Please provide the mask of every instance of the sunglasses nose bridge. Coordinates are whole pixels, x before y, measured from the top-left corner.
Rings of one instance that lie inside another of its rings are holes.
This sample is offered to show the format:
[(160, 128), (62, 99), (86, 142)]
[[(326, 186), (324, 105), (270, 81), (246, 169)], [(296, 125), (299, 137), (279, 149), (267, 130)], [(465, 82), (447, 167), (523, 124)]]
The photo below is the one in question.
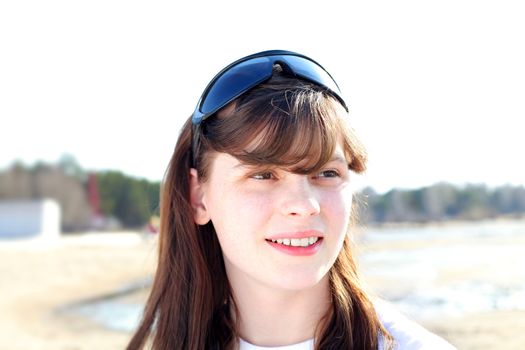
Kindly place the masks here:
[(293, 69), (287, 62), (282, 59), (278, 58), (276, 58), (272, 63), (272, 67), (276, 64), (280, 66), (285, 74), (292, 76), (296, 76), (296, 75)]

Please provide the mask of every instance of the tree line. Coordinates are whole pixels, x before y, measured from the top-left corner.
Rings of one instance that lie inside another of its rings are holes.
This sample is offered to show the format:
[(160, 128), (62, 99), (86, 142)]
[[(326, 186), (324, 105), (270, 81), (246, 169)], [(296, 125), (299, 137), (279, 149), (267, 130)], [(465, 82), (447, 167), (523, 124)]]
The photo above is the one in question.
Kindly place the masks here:
[[(16, 163), (6, 170), (0, 172), (0, 200), (53, 198), (58, 201), (62, 209), (62, 230), (67, 231), (77, 231), (93, 228), (93, 218), (98, 215), (125, 228), (139, 228), (147, 224), (152, 216), (159, 216), (159, 202), (160, 182), (154, 182), (129, 176), (118, 171), (108, 171), (88, 172), (81, 168), (72, 157), (65, 156), (56, 164), (38, 163), (32, 166)], [(431, 186), (409, 190), (395, 189), (383, 194), (375, 192), (373, 188), (366, 188), (356, 195), (360, 221), (366, 223), (409, 222), (425, 222), (451, 220), (476, 220), (501, 216), (513, 216), (520, 217), (525, 214), (525, 187), (506, 185), (491, 189), (482, 184), (470, 184), (462, 187), (446, 183), (439, 183)], [(96, 208), (90, 198), (89, 177), (95, 175), (97, 185)]]
[(360, 217), (362, 221), (370, 223), (403, 222), (423, 222), (454, 220), (478, 220), (503, 216), (514, 217), (522, 217), (525, 213), (525, 190), (524, 186), (505, 185), (494, 188), (490, 188), (483, 184), (469, 184), (462, 187), (447, 183), (438, 183), (431, 186), (409, 190), (393, 189), (383, 194), (378, 194), (371, 188), (365, 188), (358, 196), (358, 202), (360, 206)]

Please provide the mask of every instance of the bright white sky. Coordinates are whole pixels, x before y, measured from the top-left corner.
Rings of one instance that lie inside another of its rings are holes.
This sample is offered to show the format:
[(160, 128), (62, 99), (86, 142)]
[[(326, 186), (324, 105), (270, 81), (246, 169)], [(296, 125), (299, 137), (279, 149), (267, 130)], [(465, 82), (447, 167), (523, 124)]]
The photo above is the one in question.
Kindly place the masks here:
[(413, 188), (441, 181), (456, 183), (525, 184), (525, 172), (523, 163), (525, 103), (525, 3), (521, 1), (464, 1), (460, 0), (416, 1), (169, 1), (30, 1), (19, 0), (0, 2), (0, 169), (18, 159), (31, 165), (35, 160), (57, 161), (64, 152), (73, 155), (85, 169), (117, 169), (136, 176), (160, 181), (171, 155), (182, 121), (191, 114), (202, 91), (213, 75), (230, 62), (248, 54), (269, 49), (286, 49), (306, 54), (320, 62), (337, 80), (350, 104), (351, 121), (368, 148), (370, 157), (368, 174), (359, 180), (360, 187), (369, 184), (381, 192), (393, 187)]

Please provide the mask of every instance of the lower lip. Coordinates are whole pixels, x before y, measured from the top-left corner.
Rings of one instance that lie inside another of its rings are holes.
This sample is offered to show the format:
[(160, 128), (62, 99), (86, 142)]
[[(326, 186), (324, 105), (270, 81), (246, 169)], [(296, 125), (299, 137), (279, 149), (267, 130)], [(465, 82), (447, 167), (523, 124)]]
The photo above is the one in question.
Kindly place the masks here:
[(277, 243), (270, 241), (265, 241), (270, 245), (281, 252), (289, 255), (296, 256), (309, 256), (314, 254), (318, 251), (323, 240), (322, 238), (319, 238), (317, 242), (313, 244), (306, 247), (301, 247), (289, 246)]

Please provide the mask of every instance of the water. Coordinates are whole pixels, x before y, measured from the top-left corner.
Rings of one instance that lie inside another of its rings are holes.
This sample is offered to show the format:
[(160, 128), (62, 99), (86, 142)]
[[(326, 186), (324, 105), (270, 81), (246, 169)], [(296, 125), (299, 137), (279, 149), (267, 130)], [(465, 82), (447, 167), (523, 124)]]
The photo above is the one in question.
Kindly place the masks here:
[(143, 305), (121, 302), (118, 300), (101, 300), (95, 302), (76, 306), (70, 309), (72, 313), (83, 316), (111, 330), (126, 332), (131, 332), (136, 329), (143, 311)]
[(392, 301), (408, 314), (417, 319), (431, 319), (440, 316), (459, 316), (464, 314), (489, 311), (520, 310), (525, 310), (525, 287), (514, 288), (502, 287), (493, 284), (476, 281), (472, 281), (433, 289), (420, 289), (410, 293), (399, 299)]
[(144, 298), (142, 295), (152, 283), (152, 278), (148, 277), (143, 279), (138, 280), (123, 286), (119, 289), (108, 295), (93, 299), (62, 306), (56, 310), (58, 315), (63, 314), (69, 314), (84, 317), (111, 330), (126, 332), (133, 332), (137, 327), (141, 319), (144, 306), (143, 302)]
[(455, 238), (461, 237), (470, 238), (485, 238), (489, 237), (500, 238), (519, 236), (523, 237), (525, 234), (525, 220), (510, 220), (508, 221), (498, 220), (492, 221), (468, 222), (449, 224), (439, 224), (409, 227), (391, 227), (370, 229), (367, 234), (366, 241), (397, 241), (418, 238), (432, 239)]
[(372, 231), (365, 237), (364, 244), (398, 243), (405, 242), (400, 248), (371, 250), (360, 256), (360, 263), (364, 274), (368, 279), (381, 282), (375, 284), (375, 289), (379, 295), (392, 302), (415, 319), (428, 319), (444, 316), (456, 316), (478, 312), (512, 310), (525, 310), (525, 221), (498, 222), (494, 221), (448, 226), (433, 226), (405, 229), (383, 229)]
[[(478, 312), (505, 310), (525, 310), (525, 221), (512, 221), (510, 222), (486, 222), (444, 226), (427, 226), (423, 227), (378, 229), (370, 230), (364, 239), (363, 244), (373, 247), (358, 257), (364, 278), (378, 283), (372, 284), (379, 295), (393, 303), (416, 320), (430, 319), (442, 316), (452, 316)], [(131, 332), (136, 328), (143, 308), (142, 304), (129, 302), (118, 296), (68, 307), (68, 312), (87, 317), (110, 329), (127, 332)]]

